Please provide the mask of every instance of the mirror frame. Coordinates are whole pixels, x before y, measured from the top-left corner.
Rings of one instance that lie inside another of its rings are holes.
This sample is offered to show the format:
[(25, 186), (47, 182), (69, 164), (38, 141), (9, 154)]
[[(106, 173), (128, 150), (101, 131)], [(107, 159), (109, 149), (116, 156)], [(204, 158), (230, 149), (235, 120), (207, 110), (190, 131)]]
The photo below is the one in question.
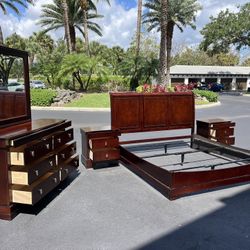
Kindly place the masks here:
[(30, 96), (30, 92), (29, 73), (28, 54), (28, 52), (15, 49), (7, 47), (0, 45), (0, 53), (1, 55), (12, 56), (18, 57), (23, 59), (23, 68), (24, 76), (23, 74), (24, 79), (25, 95), (25, 106), (26, 104), (25, 114), (21, 116), (11, 117), (4, 119), (0, 120), (0, 128), (22, 123), (27, 122), (31, 120), (31, 113)]

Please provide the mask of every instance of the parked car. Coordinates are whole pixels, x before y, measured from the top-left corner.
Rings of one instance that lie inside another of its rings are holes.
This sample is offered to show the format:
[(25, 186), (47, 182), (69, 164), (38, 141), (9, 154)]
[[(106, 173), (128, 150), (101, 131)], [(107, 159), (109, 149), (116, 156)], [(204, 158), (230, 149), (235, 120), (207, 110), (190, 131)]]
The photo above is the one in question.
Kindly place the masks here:
[(23, 84), (16, 82), (11, 82), (10, 84), (9, 82), (7, 86), (8, 90), (9, 91), (13, 91), (11, 92), (16, 91), (24, 91), (24, 84)]
[(206, 83), (202, 82), (198, 87), (198, 89), (203, 90), (209, 90), (215, 92), (219, 92), (223, 90), (224, 90), (224, 85), (220, 83)]
[(30, 82), (30, 86), (31, 88), (40, 89), (44, 89), (45, 87), (45, 83), (39, 80), (33, 80), (31, 81)]
[(219, 83), (211, 83), (209, 89), (210, 90), (214, 92), (219, 92), (223, 90), (224, 90), (224, 85)]

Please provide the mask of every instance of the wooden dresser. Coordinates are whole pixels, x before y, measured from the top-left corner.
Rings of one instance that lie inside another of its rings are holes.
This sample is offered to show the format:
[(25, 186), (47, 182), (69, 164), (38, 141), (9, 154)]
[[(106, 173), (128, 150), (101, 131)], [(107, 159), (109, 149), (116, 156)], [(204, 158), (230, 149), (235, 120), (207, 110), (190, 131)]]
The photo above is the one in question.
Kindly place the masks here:
[(119, 143), (119, 139), (118, 137), (120, 134), (119, 130), (112, 130), (107, 127), (102, 127), (98, 128), (81, 128), (82, 144), (82, 154), (81, 159), (86, 168), (92, 168), (98, 166), (106, 166), (117, 165), (120, 158)]
[(234, 130), (235, 123), (230, 121), (228, 121), (221, 119), (206, 119), (202, 120), (198, 120), (196, 121), (197, 129), (197, 134), (204, 137), (209, 139), (212, 140), (229, 145), (233, 145), (235, 143)]
[[(17, 213), (20, 206), (18, 204), (34, 205), (38, 202), (52, 190), (74, 170), (79, 166), (79, 160), (76, 151), (76, 144), (74, 141), (73, 129), (70, 121), (58, 119), (48, 119), (32, 120), (31, 115), (30, 94), (28, 52), (5, 47), (0, 45), (0, 57), (3, 65), (0, 76), (0, 219), (11, 220)], [(9, 80), (10, 72), (12, 77), (23, 79), (23, 91), (15, 91), (9, 88), (10, 78)]]
[(16, 208), (15, 204), (19, 203), (22, 204), (34, 205), (39, 201), (69, 175), (69, 173), (78, 167), (79, 163), (78, 157), (76, 154), (76, 144), (73, 140), (73, 128), (70, 128), (72, 122), (64, 120), (46, 119), (41, 119), (10, 127), (1, 130), (0, 137), (0, 219), (11, 219), (15, 216)]

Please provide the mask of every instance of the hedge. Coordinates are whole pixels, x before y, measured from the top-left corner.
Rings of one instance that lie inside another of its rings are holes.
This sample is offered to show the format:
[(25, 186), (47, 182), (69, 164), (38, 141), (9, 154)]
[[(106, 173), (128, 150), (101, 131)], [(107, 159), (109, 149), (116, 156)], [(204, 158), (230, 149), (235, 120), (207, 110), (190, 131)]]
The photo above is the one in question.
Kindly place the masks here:
[(51, 89), (32, 89), (30, 90), (31, 96), (31, 105), (34, 106), (50, 106), (52, 104), (54, 96), (55, 98), (56, 96), (56, 91)]
[(214, 92), (206, 90), (202, 90), (194, 89), (193, 92), (194, 94), (199, 95), (202, 97), (204, 97), (210, 102), (217, 102), (218, 100), (218, 94)]

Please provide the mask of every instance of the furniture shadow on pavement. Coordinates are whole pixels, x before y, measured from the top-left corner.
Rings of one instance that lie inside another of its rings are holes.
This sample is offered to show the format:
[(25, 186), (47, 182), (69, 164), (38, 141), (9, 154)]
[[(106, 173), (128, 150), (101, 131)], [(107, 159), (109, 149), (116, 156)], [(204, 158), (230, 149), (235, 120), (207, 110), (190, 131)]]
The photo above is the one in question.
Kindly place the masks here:
[(28, 205), (19, 205), (19, 212), (24, 214), (37, 215), (45, 208), (57, 197), (69, 186), (75, 181), (75, 179), (79, 177), (80, 173), (80, 172), (77, 168), (76, 171), (74, 171), (52, 191), (49, 193), (41, 200), (36, 204), (32, 206)]
[[(222, 207), (193, 221), (186, 225), (179, 225), (177, 229), (151, 242), (146, 243), (142, 246), (137, 248), (137, 250), (160, 249), (166, 249), (170, 250), (175, 249), (224, 249), (231, 250), (238, 249), (245, 250), (249, 249), (250, 243), (250, 221), (249, 217), (250, 197), (250, 188), (237, 194), (227, 198), (219, 200), (222, 204)], [(201, 204), (201, 206), (206, 206), (206, 204)]]

